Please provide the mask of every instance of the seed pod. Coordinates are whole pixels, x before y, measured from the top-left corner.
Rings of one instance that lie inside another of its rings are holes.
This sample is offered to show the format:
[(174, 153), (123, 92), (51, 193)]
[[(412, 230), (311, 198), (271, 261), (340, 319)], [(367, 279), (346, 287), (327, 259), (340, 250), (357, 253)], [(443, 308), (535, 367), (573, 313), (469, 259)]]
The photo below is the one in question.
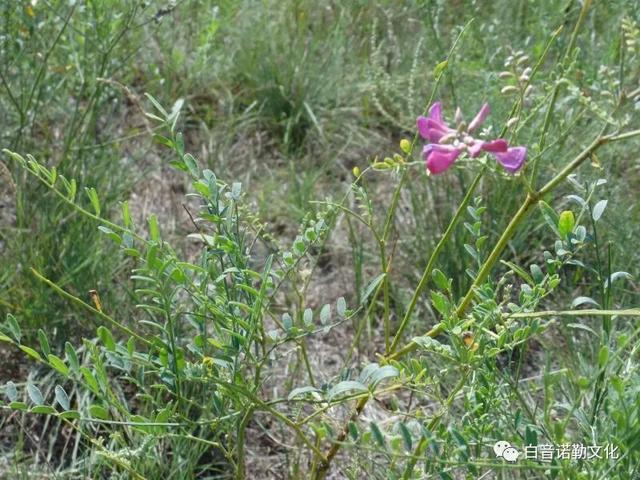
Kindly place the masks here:
[(518, 92), (518, 88), (514, 86), (506, 86), (501, 89), (501, 93), (506, 95), (509, 94), (516, 93)]
[(510, 128), (514, 125), (519, 121), (519, 117), (514, 117), (510, 119), (509, 119), (506, 125), (507, 125), (508, 128)]

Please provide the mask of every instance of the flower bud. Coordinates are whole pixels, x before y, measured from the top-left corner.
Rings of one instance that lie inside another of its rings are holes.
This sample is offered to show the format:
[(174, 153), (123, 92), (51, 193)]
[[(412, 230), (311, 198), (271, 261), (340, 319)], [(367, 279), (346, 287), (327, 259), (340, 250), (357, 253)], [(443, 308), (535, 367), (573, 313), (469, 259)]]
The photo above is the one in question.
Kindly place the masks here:
[(360, 177), (361, 173), (360, 168), (358, 166), (354, 166), (352, 170), (353, 175), (357, 178)]
[(501, 93), (506, 95), (508, 94), (517, 93), (519, 89), (514, 86), (506, 86), (501, 89)]
[(454, 119), (457, 125), (460, 125), (464, 120), (460, 107), (457, 107), (456, 110)]
[(393, 155), (393, 159), (395, 162), (395, 163), (400, 165), (405, 163), (404, 160), (404, 158), (400, 155), (396, 153), (396, 154)]
[(519, 117), (514, 117), (510, 119), (509, 119), (506, 125), (507, 125), (507, 128), (509, 128), (516, 124), (519, 120)]
[(411, 150), (411, 143), (410, 141), (406, 139), (402, 139), (400, 142), (400, 148), (404, 153), (409, 154)]

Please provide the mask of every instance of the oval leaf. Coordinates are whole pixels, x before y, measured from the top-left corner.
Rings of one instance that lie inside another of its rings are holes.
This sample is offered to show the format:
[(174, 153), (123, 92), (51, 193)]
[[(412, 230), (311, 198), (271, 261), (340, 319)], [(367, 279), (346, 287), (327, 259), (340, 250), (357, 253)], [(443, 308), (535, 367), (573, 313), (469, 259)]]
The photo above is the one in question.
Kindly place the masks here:
[(64, 410), (68, 410), (70, 409), (70, 405), (69, 398), (65, 390), (60, 385), (56, 385), (55, 390), (55, 396), (56, 400)]
[(5, 388), (5, 394), (9, 400), (11, 402), (12, 402), (16, 401), (17, 397), (17, 389), (15, 385), (12, 381), (10, 381), (6, 383)]
[(35, 405), (40, 405), (44, 404), (44, 399), (42, 394), (39, 388), (33, 384), (29, 383), (27, 386), (27, 392), (29, 396), (33, 403), (37, 404)]
[(592, 217), (594, 221), (598, 221), (601, 217), (608, 203), (608, 200), (599, 200), (601, 201), (597, 202), (593, 209), (592, 213)]
[(369, 391), (367, 387), (361, 383), (356, 381), (343, 381), (334, 386), (329, 392), (328, 395), (329, 400), (331, 400), (335, 397), (344, 393), (352, 391), (359, 392), (364, 392)]

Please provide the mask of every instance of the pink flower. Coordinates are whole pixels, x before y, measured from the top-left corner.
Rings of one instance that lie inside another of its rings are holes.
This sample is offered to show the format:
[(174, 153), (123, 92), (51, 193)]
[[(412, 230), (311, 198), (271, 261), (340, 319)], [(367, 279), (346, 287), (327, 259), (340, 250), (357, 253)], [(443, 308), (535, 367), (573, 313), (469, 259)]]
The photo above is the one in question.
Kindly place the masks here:
[(511, 173), (515, 173), (521, 169), (526, 159), (527, 152), (526, 147), (521, 146), (517, 147), (509, 148), (506, 152), (502, 153), (493, 153), (497, 160), (507, 171)]
[(449, 168), (455, 161), (462, 151), (462, 149), (456, 148), (450, 145), (430, 144), (424, 146), (423, 152), (426, 160), (426, 166), (429, 171), (434, 174), (438, 174), (443, 172)]
[(490, 112), (490, 108), (487, 103), (483, 104), (480, 110), (466, 129), (461, 117), (457, 129), (450, 128), (442, 117), (440, 102), (436, 102), (430, 108), (427, 117), (421, 116), (417, 118), (417, 127), (421, 136), (430, 142), (423, 150), (427, 170), (433, 174), (438, 174), (447, 170), (465, 150), (471, 158), (476, 158), (483, 152), (487, 152), (493, 155), (500, 164), (510, 173), (516, 173), (525, 164), (527, 149), (522, 146), (509, 148), (507, 140), (501, 139), (485, 141), (474, 138), (469, 134), (483, 124)]
[(436, 101), (430, 108), (427, 117), (419, 116), (417, 120), (417, 127), (421, 136), (433, 143), (437, 143), (445, 136), (456, 132), (448, 127), (442, 118), (441, 111), (441, 103)]

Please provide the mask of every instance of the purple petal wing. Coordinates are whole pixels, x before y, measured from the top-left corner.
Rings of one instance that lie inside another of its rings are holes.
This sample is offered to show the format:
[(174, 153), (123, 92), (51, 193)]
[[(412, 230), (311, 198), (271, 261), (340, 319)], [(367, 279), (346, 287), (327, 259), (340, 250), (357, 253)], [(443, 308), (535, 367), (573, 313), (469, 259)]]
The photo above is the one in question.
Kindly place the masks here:
[(471, 122), (467, 130), (470, 132), (477, 128), (483, 123), (490, 112), (490, 107), (488, 103), (484, 103), (478, 113)]
[(442, 105), (441, 107), (441, 102), (438, 101), (433, 104), (430, 108), (428, 114), (428, 118), (434, 120), (439, 123), (444, 123), (443, 120), (441, 111)]
[(472, 158), (477, 157), (483, 151), (494, 153), (502, 152), (506, 152), (508, 149), (508, 144), (506, 140), (502, 139), (498, 139), (487, 142), (476, 140), (474, 142), (469, 148), (469, 153)]
[(429, 172), (433, 174), (438, 174), (447, 170), (455, 161), (461, 152), (461, 149), (443, 145), (435, 145), (426, 145), (423, 151), (426, 161), (426, 167)]
[(510, 173), (515, 173), (521, 169), (526, 159), (527, 151), (526, 147), (514, 147), (509, 149), (505, 152), (493, 152), (493, 154), (501, 165)]

